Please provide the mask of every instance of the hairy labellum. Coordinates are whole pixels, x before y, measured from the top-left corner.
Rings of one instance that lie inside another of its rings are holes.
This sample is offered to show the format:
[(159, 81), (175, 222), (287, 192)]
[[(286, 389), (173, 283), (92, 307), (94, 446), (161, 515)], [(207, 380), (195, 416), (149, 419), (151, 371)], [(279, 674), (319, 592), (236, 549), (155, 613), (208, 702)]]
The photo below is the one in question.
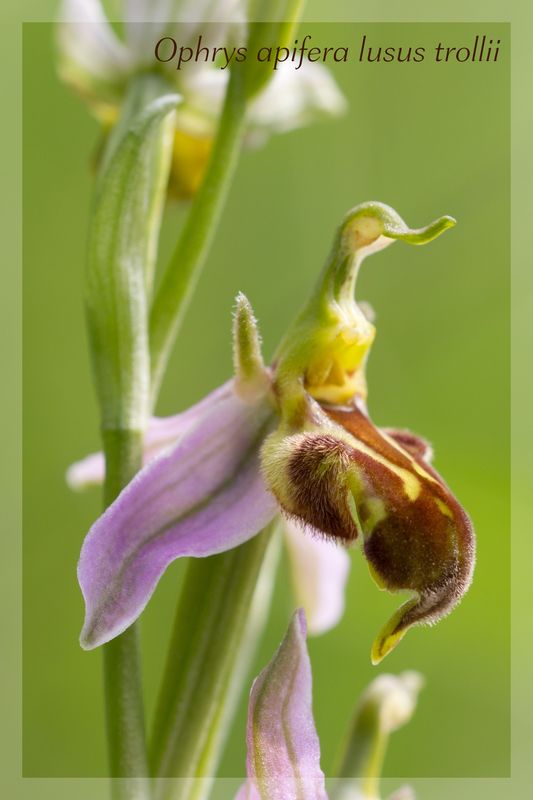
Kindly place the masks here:
[(416, 596), (404, 604), (385, 627), (374, 645), (373, 659), (376, 663), (393, 648), (408, 628), (416, 624), (436, 622), (453, 608), (468, 588), (472, 575), (475, 548), (472, 527), (468, 517), (439, 475), (428, 464), (432, 452), (425, 442), (409, 432), (377, 429), (360, 407), (353, 405), (349, 407), (322, 407), (325, 423), (310, 430), (284, 436), (279, 432), (271, 436), (263, 449), (263, 466), (266, 480), (285, 512), (325, 535), (349, 544), (362, 534), (364, 551), (372, 574), (379, 586), (393, 592), (409, 590)]

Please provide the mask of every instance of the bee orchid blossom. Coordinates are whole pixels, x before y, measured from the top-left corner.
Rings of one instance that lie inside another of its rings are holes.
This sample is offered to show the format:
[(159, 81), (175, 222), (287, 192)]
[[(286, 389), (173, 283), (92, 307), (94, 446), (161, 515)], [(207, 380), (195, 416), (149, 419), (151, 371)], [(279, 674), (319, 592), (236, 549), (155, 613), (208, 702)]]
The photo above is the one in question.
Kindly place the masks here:
[[(204, 557), (236, 547), (261, 531), (279, 511), (292, 525), (290, 550), (296, 555), (295, 582), (326, 628), (340, 614), (346, 565), (332, 542), (347, 546), (360, 539), (371, 573), (380, 588), (393, 592), (408, 591), (412, 594), (377, 636), (371, 658), (377, 664), (413, 625), (436, 622), (456, 605), (470, 584), (474, 561), (474, 538), (470, 520), (441, 478), (430, 465), (431, 449), (422, 439), (406, 431), (374, 426), (366, 410), (365, 362), (376, 331), (354, 299), (355, 280), (363, 258), (399, 239), (416, 245), (430, 241), (454, 222), (446, 216), (419, 230), (411, 230), (389, 206), (371, 202), (352, 208), (341, 225), (316, 291), (282, 341), (270, 367), (264, 366), (255, 318), (245, 297), (238, 297), (234, 328), (235, 378), (177, 417), (153, 422), (146, 439), (147, 464), (91, 528), (81, 551), (78, 576), (86, 604), (86, 618), (81, 640), (84, 647), (92, 648), (118, 635), (140, 615), (168, 564), (181, 556)], [(77, 486), (103, 476), (102, 456), (93, 456), (70, 469), (69, 482)]]
[[(230, 65), (212, 61), (211, 54), (217, 46), (222, 54), (227, 44), (229, 53), (246, 38), (247, 4), (244, 0), (219, 0), (199, 3), (188, 0), (163, 0), (157, 3), (146, 0), (122, 0), (122, 10), (124, 34), (121, 38), (105, 15), (101, 0), (63, 0), (57, 34), (60, 75), (84, 100), (101, 123), (106, 135), (115, 124), (131, 78), (145, 70), (160, 75), (168, 84), (168, 91), (180, 93), (181, 102), (177, 110), (169, 188), (170, 193), (180, 199), (190, 199), (198, 190), (207, 167), (230, 73)], [(319, 119), (341, 115), (346, 107), (345, 99), (328, 71), (322, 64), (305, 62), (297, 72), (291, 64), (281, 64), (261, 91), (251, 99), (247, 114), (245, 142), (251, 146), (261, 144), (270, 134), (284, 132), (305, 126)], [(167, 59), (165, 48), (161, 46), (161, 58), (156, 58), (156, 45), (161, 40), (168, 45), (174, 41), (179, 53), (183, 48), (183, 62), (177, 70), (175, 58)]]

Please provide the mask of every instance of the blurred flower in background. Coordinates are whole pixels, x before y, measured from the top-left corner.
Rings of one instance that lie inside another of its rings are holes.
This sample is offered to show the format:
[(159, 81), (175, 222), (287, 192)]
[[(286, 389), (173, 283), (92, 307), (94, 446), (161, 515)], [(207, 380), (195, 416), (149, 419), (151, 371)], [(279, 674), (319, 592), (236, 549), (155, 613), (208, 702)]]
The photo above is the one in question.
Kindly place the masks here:
[[(116, 122), (131, 79), (141, 72), (155, 72), (168, 82), (168, 91), (178, 91), (182, 98), (176, 117), (174, 148), (169, 188), (174, 196), (187, 199), (194, 195), (201, 183), (209, 159), (230, 73), (225, 56), (211, 60), (213, 48), (227, 46), (230, 52), (246, 40), (246, 3), (242, 0), (223, 0), (196, 2), (189, 0), (160, 0), (156, 2), (123, 0), (116, 14), (124, 21), (120, 26), (112, 24), (106, 15), (100, 0), (63, 0), (57, 32), (58, 66), (61, 78), (79, 94), (102, 125), (105, 136)], [(250, 146), (260, 145), (273, 133), (286, 132), (309, 124), (323, 117), (336, 116), (345, 110), (345, 100), (327, 69), (319, 63), (304, 62), (297, 72), (289, 62), (280, 64), (269, 82), (249, 104), (244, 141)], [(155, 53), (157, 42), (164, 37), (169, 37), (182, 47), (191, 49), (191, 57), (177, 69), (175, 60), (157, 61)], [(195, 54), (203, 48), (197, 59)]]

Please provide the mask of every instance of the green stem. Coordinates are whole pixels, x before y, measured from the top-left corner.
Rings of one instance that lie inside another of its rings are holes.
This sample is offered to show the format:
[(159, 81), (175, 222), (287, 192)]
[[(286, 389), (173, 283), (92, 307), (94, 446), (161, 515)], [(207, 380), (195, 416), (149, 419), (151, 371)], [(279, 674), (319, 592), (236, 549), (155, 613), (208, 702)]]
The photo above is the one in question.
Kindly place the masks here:
[[(112, 780), (112, 793), (115, 800), (146, 800), (151, 794), (148, 778), (149, 773), (147, 758), (139, 647), (137, 626), (135, 623), (121, 635), (103, 646), (104, 681), (109, 762)], [(106, 475), (104, 487), (104, 503), (106, 508), (142, 466), (142, 435), (139, 431), (109, 430), (103, 432), (104, 449), (106, 460)]]
[(383, 732), (375, 737), (374, 746), (367, 764), (363, 767), (361, 781), (363, 795), (369, 798), (379, 798), (379, 786), (388, 738)]
[(362, 796), (370, 800), (374, 800), (379, 797), (379, 784), (388, 738), (381, 728), (378, 721), (375, 708), (360, 709), (355, 717), (337, 767), (334, 771), (335, 776), (345, 781), (339, 780), (330, 793), (331, 800), (343, 800), (344, 796), (349, 797), (353, 789), (353, 779), (357, 779)]
[[(151, 797), (145, 731), (140, 652), (137, 625), (132, 625), (127, 631), (103, 647), (104, 692), (110, 774), (112, 778), (112, 795), (117, 800), (147, 800)], [(143, 432), (138, 430), (104, 429), (102, 435), (106, 466), (104, 489), (104, 508), (108, 507), (139, 470), (143, 461)], [(119, 120), (108, 140), (99, 169), (99, 179), (103, 175), (119, 143), (132, 122), (151, 100), (168, 93), (168, 84), (158, 76), (140, 73), (130, 85)], [(113, 409), (113, 417), (122, 418), (120, 409)], [(126, 392), (116, 399), (119, 404), (124, 402)], [(109, 410), (103, 407), (102, 416), (105, 420)], [(128, 376), (125, 370), (125, 383)]]
[(233, 69), (231, 75), (217, 134), (207, 172), (200, 188), (193, 201), (182, 233), (153, 302), (150, 323), (151, 368), (152, 372), (152, 395), (155, 402), (172, 346), (194, 291), (216, 229), (238, 159), (245, 119), (246, 103), (242, 87), (242, 77), (240, 69)]
[(269, 606), (276, 560), (275, 542), (271, 544), (260, 582), (258, 578), (272, 533), (272, 526), (247, 543), (226, 553), (205, 559), (192, 559), (189, 564), (184, 587), (178, 604), (164, 678), (158, 702), (151, 751), (152, 772), (156, 777), (183, 779), (159, 781), (155, 793), (160, 800), (177, 797), (181, 800), (197, 800), (204, 797), (209, 789), (210, 776), (214, 775), (225, 733), (234, 711), (259, 636), (263, 629)]
[[(237, 161), (246, 108), (238, 71), (234, 71), (230, 81), (210, 164), (203, 184), (193, 203), (180, 239), (152, 306), (151, 332), (153, 395), (156, 399), (171, 347), (194, 289), (216, 227)], [(104, 647), (104, 674), (110, 767), (112, 776), (124, 779), (113, 782), (113, 792), (117, 800), (130, 800), (149, 797), (148, 772), (146, 752), (139, 649), (136, 625)], [(105, 504), (109, 504), (142, 466), (142, 437), (134, 432), (116, 431), (106, 433), (104, 444), (106, 460)], [(146, 99), (154, 87), (158, 92), (157, 81), (141, 76), (136, 86), (132, 86), (129, 102), (125, 104), (124, 116), (130, 117)], [(121, 120), (109, 142), (102, 164), (103, 170), (126, 120)], [(258, 570), (247, 565), (243, 571), (249, 575), (251, 588), (255, 583)], [(235, 569), (240, 570), (240, 562), (254, 561), (240, 556), (235, 559)], [(221, 579), (230, 577), (226, 570), (221, 569)], [(194, 614), (187, 614), (187, 618), (196, 619)], [(237, 591), (244, 581), (237, 581)], [(198, 586), (204, 585), (203, 577)]]

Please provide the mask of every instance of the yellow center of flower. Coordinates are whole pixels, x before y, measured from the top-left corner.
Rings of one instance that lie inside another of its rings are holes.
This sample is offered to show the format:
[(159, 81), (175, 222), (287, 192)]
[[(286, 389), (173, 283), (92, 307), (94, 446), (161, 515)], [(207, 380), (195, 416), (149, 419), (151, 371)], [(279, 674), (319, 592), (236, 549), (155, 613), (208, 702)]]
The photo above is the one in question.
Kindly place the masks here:
[(344, 404), (356, 396), (366, 398), (366, 383), (364, 373), (365, 361), (375, 335), (375, 328), (359, 311), (356, 318), (352, 316), (351, 325), (342, 326), (335, 336), (314, 352), (305, 373), (304, 384), (306, 389), (313, 398), (319, 401), (335, 404)]
[(202, 182), (212, 150), (213, 141), (212, 137), (208, 135), (188, 132), (181, 129), (175, 129), (169, 187), (170, 192), (175, 198), (188, 200), (196, 194)]
[[(176, 199), (183, 200), (190, 200), (197, 192), (203, 180), (212, 150), (213, 142), (213, 137), (207, 133), (199, 130), (194, 132), (180, 128), (175, 128), (168, 188), (170, 195)], [(102, 125), (103, 137), (95, 158), (97, 164), (103, 153), (105, 144), (119, 117), (119, 107), (110, 105), (100, 105), (95, 112)]]

